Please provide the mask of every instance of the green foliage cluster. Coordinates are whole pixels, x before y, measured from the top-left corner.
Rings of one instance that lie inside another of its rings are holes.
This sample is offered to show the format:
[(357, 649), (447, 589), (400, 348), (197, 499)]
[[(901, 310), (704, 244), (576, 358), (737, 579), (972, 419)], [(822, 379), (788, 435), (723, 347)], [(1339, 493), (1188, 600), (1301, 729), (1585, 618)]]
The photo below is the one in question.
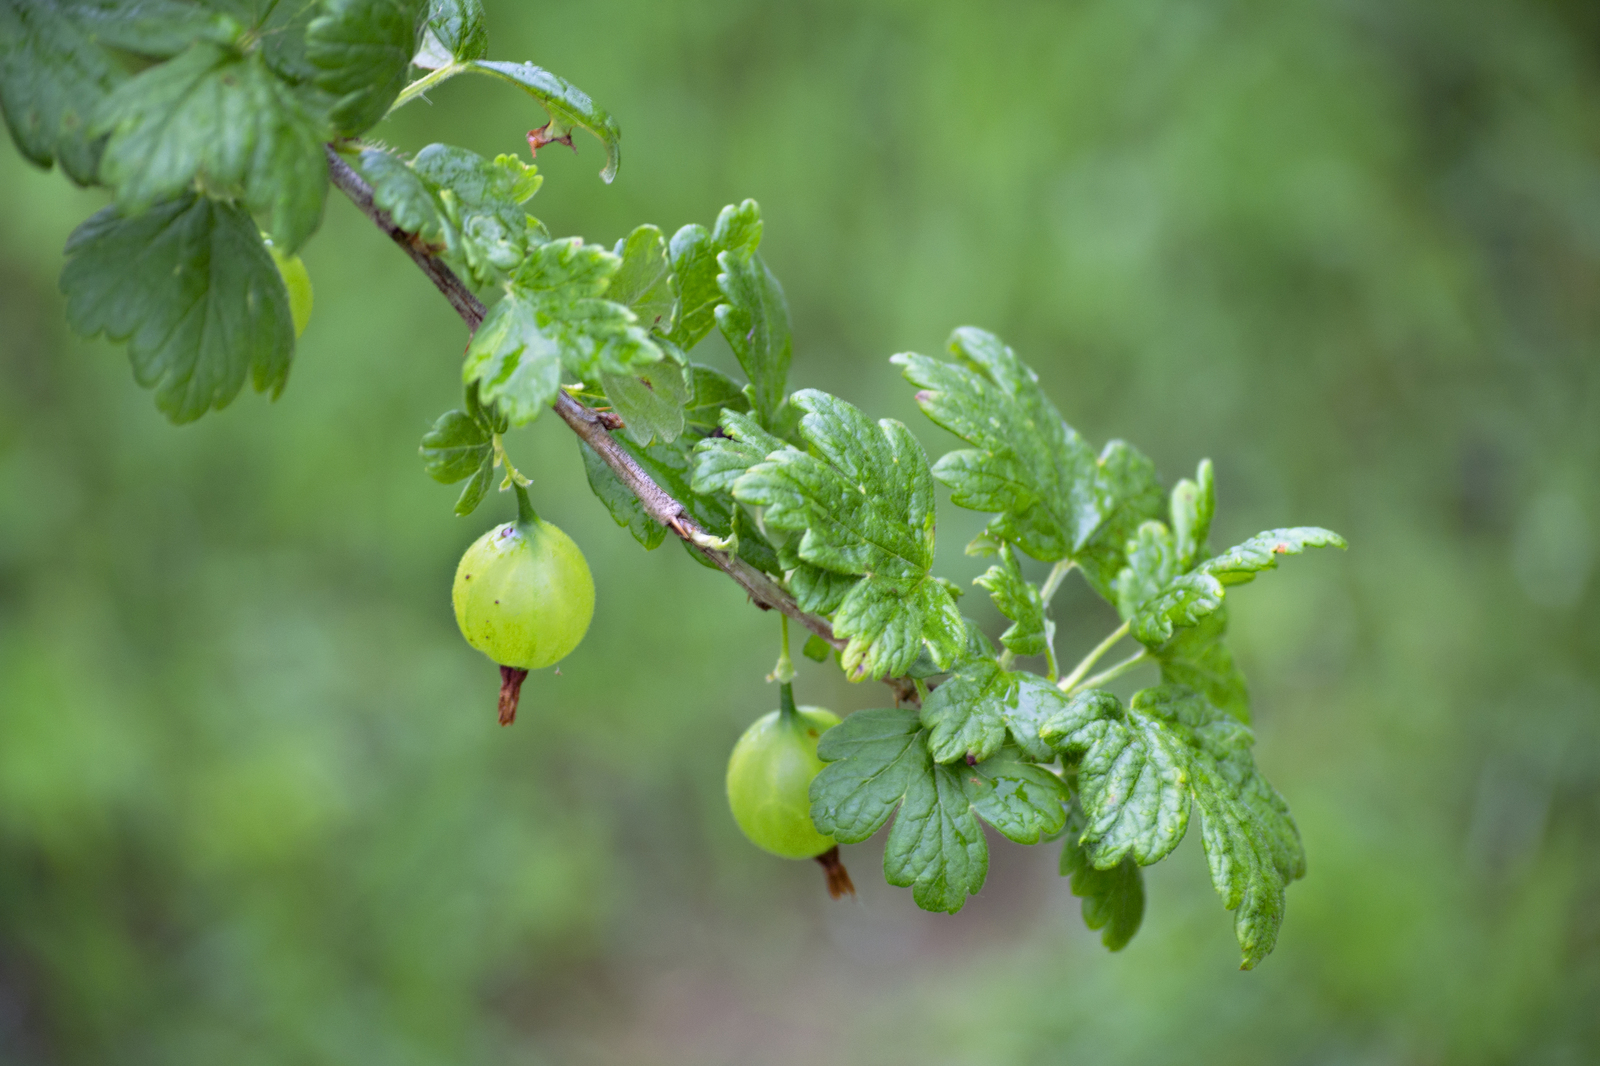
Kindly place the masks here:
[[(922, 707), (858, 713), (819, 745), (826, 766), (812, 785), (812, 820), (842, 844), (865, 841), (894, 815), (883, 870), (925, 909), (956, 913), (983, 886), (989, 861), (981, 823), (1022, 844), (1058, 837), (1075, 817), (1062, 868), (1091, 880), (1090, 925), (1111, 923), (1107, 945), (1125, 944), (1143, 907), (1139, 869), (1165, 858), (1184, 837), (1192, 804), (1200, 809), (1213, 886), (1232, 911), (1245, 969), (1272, 951), (1283, 916), (1285, 885), (1305, 873), (1300, 838), (1284, 801), (1255, 769), (1244, 682), (1223, 643), (1225, 590), (1277, 565), (1277, 556), (1344, 541), (1322, 528), (1272, 530), (1214, 556), (1207, 543), (1216, 503), (1209, 461), (1165, 499), (1150, 459), (1120, 440), (1096, 453), (1040, 390), (1037, 375), (992, 333), (958, 328), (948, 361), (912, 354), (895, 356), (927, 417), (968, 444), (931, 464), (910, 430), (815, 389), (787, 390), (793, 350), (786, 297), (759, 252), (764, 225), (753, 200), (724, 208), (712, 227), (637, 228), (611, 251), (577, 237), (557, 239), (523, 208), (543, 179), (517, 158), (433, 143), (409, 157), (355, 139), (397, 106), (457, 72), (482, 72), (526, 89), (548, 110), (551, 123), (528, 136), (534, 149), (586, 128), (607, 146), (607, 181), (618, 166), (617, 126), (582, 93), (537, 67), (487, 61), (482, 9), (476, 3), (357, 0), (245, 11), (120, 3), (81, 8), (8, 0), (8, 51), (0, 95), (15, 141), (31, 159), (108, 188), (115, 202), (74, 233), (61, 283), (74, 329), (128, 341), (136, 376), (175, 423), (228, 404), (249, 378), (259, 392), (283, 389), (296, 339), (287, 290), (268, 247), (292, 255), (319, 225), (328, 182), (328, 149), (366, 177), (373, 200), (418, 247), (441, 256), (493, 301), (465, 352), (466, 407), (445, 413), (421, 442), (426, 470), (443, 483), (466, 481), (455, 510), (470, 514), (504, 462), (507, 487), (526, 482), (505, 460), (501, 434), (537, 420), (563, 389), (607, 405), (627, 432), (629, 452), (708, 527), (719, 546), (768, 574), (845, 642), (838, 661), (850, 680), (915, 678)], [(979, 581), (1011, 623), (997, 652), (956, 601), (964, 590), (934, 573), (936, 482), (957, 505), (992, 516), (968, 552), (1001, 558)], [(1049, 601), (1070, 569), (1119, 611), (1124, 624), (1065, 678), (1058, 678)], [(609, 467), (584, 449), (590, 488), (648, 549), (665, 535)], [(1147, 657), (1161, 663), (1164, 683), (1123, 704), (1101, 686)], [(748, 380), (746, 385), (688, 357), (715, 326)], [(1090, 678), (1087, 671), (1124, 634), (1144, 645), (1130, 661)], [(1055, 566), (1043, 587), (1023, 580), (1015, 552)], [(1043, 655), (1045, 676), (1013, 669), (1016, 658)], [(78, 76), (85, 54), (105, 76)]]

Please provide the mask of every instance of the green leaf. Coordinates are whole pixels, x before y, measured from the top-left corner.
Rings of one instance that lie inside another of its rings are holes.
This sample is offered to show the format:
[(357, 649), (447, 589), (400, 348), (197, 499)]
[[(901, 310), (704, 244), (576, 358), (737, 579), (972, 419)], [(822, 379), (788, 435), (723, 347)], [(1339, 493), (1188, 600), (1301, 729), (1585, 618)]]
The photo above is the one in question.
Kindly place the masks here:
[(637, 376), (600, 373), (600, 383), (616, 412), (624, 421), (624, 431), (635, 444), (648, 445), (655, 438), (667, 443), (676, 440), (684, 429), (683, 405), (691, 398), (683, 367), (670, 360), (662, 360)]
[(256, 390), (278, 395), (286, 380), (294, 347), (294, 333), (288, 292), (251, 216), (235, 205), (187, 194), (128, 219), (108, 207), (81, 224), (68, 241), (61, 287), (67, 299), (67, 320), (74, 330), (88, 337), (102, 332), (115, 341), (127, 341), (136, 382), (155, 391), (157, 405), (173, 422), (185, 423), (229, 404), (249, 378)]
[(99, 170), (101, 180), (114, 188), (117, 204), (127, 216), (188, 191), (197, 180), (213, 193), (241, 195), (252, 211), (265, 215), (276, 245), (287, 253), (295, 252), (320, 222), (327, 185), (327, 166), (322, 147), (326, 132), (289, 87), (269, 70), (258, 51), (247, 55), (212, 43), (198, 42), (172, 59), (152, 67), (120, 85), (99, 107), (93, 132), (110, 134)]
[(1200, 461), (1195, 480), (1183, 479), (1174, 487), (1170, 503), (1178, 570), (1187, 571), (1208, 554), (1206, 544), (1215, 509), (1215, 493), (1213, 469), (1210, 459)]
[(416, 51), (418, 23), (423, 11), (422, 0), (323, 0), (323, 14), (311, 21), (306, 32), (306, 58), (317, 70), (315, 85), (335, 98), (328, 114), (337, 132), (348, 137), (360, 134), (382, 119), (405, 84), (412, 58)]
[(487, 54), (488, 40), (485, 15), (481, 0), (430, 0), (425, 32), (439, 45), (445, 56), (458, 60), (480, 59)]
[(831, 645), (816, 634), (812, 634), (807, 639), (802, 649), (802, 653), (810, 660), (820, 663), (825, 661), (832, 650)]
[(475, 474), (486, 458), (493, 462), (492, 431), (465, 411), (454, 410), (444, 413), (423, 437), (420, 448), (426, 472), (437, 481), (446, 484), (458, 482)]
[(1043, 654), (1053, 641), (1055, 623), (1048, 618), (1039, 589), (1023, 579), (1018, 562), (1008, 546), (1001, 545), (999, 564), (992, 567), (973, 582), (989, 590), (997, 609), (1014, 623), (1000, 637), (1001, 644), (1016, 656), (1033, 656)]
[(0, 103), (10, 134), (19, 151), (32, 162), (46, 169), (58, 160), (64, 172), (79, 185), (95, 183), (102, 144), (89, 130), (93, 116), (103, 99), (124, 77), (117, 64), (96, 43), (92, 32), (70, 16), (65, 5), (45, 0), (0, 0)]
[(498, 406), (514, 426), (533, 421), (553, 403), (561, 384), (562, 354), (558, 341), (541, 328), (537, 300), (514, 290), (491, 308), (469, 343), (463, 367), (463, 379), (469, 386), (476, 381), (483, 399)]
[(691, 397), (684, 410), (685, 432), (697, 438), (707, 436), (719, 430), (722, 411), (726, 409), (739, 413), (749, 410), (749, 399), (731, 377), (711, 367), (691, 363), (689, 367), (691, 386)]
[(496, 462), (492, 452), (483, 458), (471, 477), (463, 487), (454, 507), (455, 514), (463, 517), (472, 513), (480, 504), (493, 482)]
[(372, 187), (374, 203), (388, 213), (395, 225), (406, 232), (419, 236), (427, 243), (437, 245), (445, 242), (444, 223), (433, 193), (423, 179), (414, 172), (408, 163), (387, 151), (368, 147), (360, 153), (356, 166)]
[(1121, 950), (1130, 941), (1142, 922), (1145, 900), (1142, 871), (1136, 863), (1126, 858), (1110, 869), (1097, 869), (1079, 839), (1088, 825), (1081, 808), (1074, 802), (1069, 813), (1066, 828), (1066, 839), (1060, 862), (1060, 874), (1070, 878), (1070, 891), (1083, 900), (1082, 912), (1085, 925), (1092, 930), (1103, 930), (1102, 943), (1111, 951)]
[(1082, 693), (1040, 731), (1042, 736), (1069, 757), (1078, 757), (1079, 795), (1087, 821), (1081, 837), (1093, 867), (1108, 870), (1128, 857), (1145, 866), (1171, 852), (1185, 831), (1191, 802), (1203, 817), (1202, 838), (1214, 885), (1228, 910), (1236, 910), (1235, 931), (1242, 953), (1242, 968), (1251, 968), (1271, 951), (1282, 921), (1286, 883), (1305, 875), (1304, 855), (1297, 829), (1283, 800), (1260, 775), (1249, 754), (1254, 738), (1246, 726), (1185, 686), (1163, 685), (1137, 693), (1128, 707), (1104, 690)]
[(515, 85), (532, 95), (547, 112), (551, 120), (550, 139), (559, 139), (575, 128), (584, 129), (599, 139), (606, 151), (607, 161), (599, 176), (607, 183), (613, 181), (620, 163), (620, 129), (612, 118), (583, 92), (560, 77), (531, 63), (515, 63), (477, 59), (465, 61), (462, 65), (465, 70), (488, 75)]
[(1276, 569), (1279, 555), (1299, 554), (1309, 547), (1335, 546), (1342, 549), (1347, 546), (1345, 540), (1336, 533), (1316, 527), (1299, 527), (1273, 530), (1261, 533), (1201, 564), (1199, 570), (1215, 577), (1225, 586), (1249, 583), (1261, 571)]
[[(727, 499), (696, 493), (691, 486), (692, 461), (687, 440), (643, 447), (626, 440), (617, 440), (647, 475), (682, 504), (693, 518), (712, 535), (725, 538), (737, 532), (739, 536), (735, 554), (752, 557), (754, 566), (763, 549), (770, 553), (770, 549), (754, 528), (741, 530), (736, 524), (738, 509)], [(584, 444), (583, 451), (586, 471), (592, 492), (605, 504), (617, 523), (626, 527), (647, 550), (659, 546), (666, 534), (666, 527), (649, 516), (637, 499), (617, 478), (601, 458)]]
[(671, 267), (668, 259), (666, 242), (658, 228), (652, 225), (641, 225), (617, 245), (614, 254), (622, 260), (622, 265), (612, 280), (608, 295), (610, 299), (628, 306), (646, 328), (659, 328), (665, 333), (670, 326), (674, 302), (671, 285)]
[(1063, 781), (1049, 768), (1023, 759), (1016, 749), (1008, 746), (988, 759), (966, 768), (963, 774), (969, 799), (978, 815), (1013, 842), (1031, 846), (1060, 832), (1065, 826), (1069, 793)]
[(1152, 520), (1141, 524), (1125, 551), (1126, 564), (1113, 581), (1113, 589), (1116, 595), (1115, 603), (1121, 617), (1130, 621), (1144, 604), (1155, 598), (1182, 571), (1179, 565), (1178, 552), (1173, 536), (1162, 522)]
[(1218, 708), (1247, 724), (1250, 720), (1248, 686), (1223, 639), (1227, 621), (1225, 605), (1191, 628), (1179, 630), (1174, 638), (1156, 650), (1163, 682), (1181, 684), (1197, 690)]
[(1072, 558), (1095, 589), (1111, 599), (1111, 581), (1120, 569), (1126, 541), (1140, 522), (1155, 515), (1162, 498), (1150, 461), (1122, 442), (1112, 441), (1098, 458), (1044, 395), (1032, 370), (992, 334), (965, 326), (952, 334), (951, 347), (959, 362), (944, 362), (909, 352), (893, 357), (909, 381), (918, 386), (917, 403), (932, 420), (975, 447), (946, 454), (934, 465), (934, 476), (949, 487), (957, 505), (995, 514), (987, 529), (993, 538), (1012, 542), (1035, 558), (1049, 562)]
[(716, 280), (728, 301), (715, 308), (716, 322), (751, 383), (751, 402), (764, 427), (777, 430), (777, 411), (784, 400), (792, 349), (788, 311), (783, 291), (756, 251), (745, 253), (726, 251), (717, 256), (721, 272)]
[(580, 440), (579, 444), (587, 480), (591, 490), (607, 509), (618, 525), (625, 527), (646, 550), (653, 550), (660, 546), (668, 531), (666, 527), (649, 515), (637, 497), (623, 485), (610, 468), (593, 449)]
[(1063, 825), (1065, 788), (1044, 768), (1022, 762), (1009, 750), (978, 766), (934, 764), (928, 754), (914, 709), (883, 709), (858, 712), (822, 735), (817, 754), (828, 763), (811, 783), (812, 817), (818, 829), (842, 843), (862, 842), (884, 825), (899, 808), (885, 846), (884, 870), (887, 883), (912, 888), (915, 902), (924, 909), (954, 913), (983, 886), (989, 857), (979, 815), (1012, 840), (1032, 844)]
[(1224, 590), (1220, 582), (1209, 574), (1195, 572), (1178, 576), (1155, 597), (1143, 604), (1130, 621), (1130, 634), (1150, 647), (1159, 647), (1171, 638), (1175, 628), (1193, 626), (1222, 607)]
[(410, 166), (434, 197), (438, 215), (444, 219), (443, 236), (449, 257), (462, 264), (479, 283), (495, 282), (524, 264), (529, 252), (549, 240), (541, 225), (529, 216), (520, 205), (536, 191), (542, 181), (535, 169), (506, 154), (490, 160), (454, 145), (431, 144), (420, 151)]
[(703, 493), (731, 492), (734, 485), (750, 468), (762, 462), (770, 455), (788, 447), (785, 442), (766, 432), (752, 416), (727, 408), (721, 415), (720, 424), (726, 436), (709, 437), (699, 442), (694, 448), (695, 462), (693, 484), (695, 491)]
[(696, 224), (683, 226), (672, 238), (668, 249), (673, 271), (672, 287), (677, 299), (677, 306), (671, 338), (686, 351), (691, 349), (715, 326), (715, 309), (726, 299), (717, 279), (721, 271), (719, 256), (726, 251), (741, 255), (753, 254), (761, 239), (762, 225), (759, 208), (755, 201), (748, 199), (739, 204), (724, 206), (711, 230)]
[(1055, 685), (1031, 673), (1005, 671), (993, 658), (969, 658), (957, 664), (949, 677), (926, 697), (920, 718), (929, 731), (928, 747), (936, 762), (951, 762), (967, 757), (984, 761), (999, 751), (1009, 738), (1032, 760), (1052, 760), (1054, 750), (1038, 736), (1043, 723), (1062, 711), (1068, 701)]
[[(787, 446), (770, 452), (733, 482), (732, 493), (739, 502), (763, 508), (766, 528), (801, 534), (793, 552), (804, 562), (837, 574), (861, 576), (834, 612), (833, 631), (849, 640), (840, 662), (852, 679), (902, 675), (925, 644), (941, 667), (955, 661), (965, 642), (965, 625), (950, 593), (930, 574), (934, 545), (934, 501), (932, 479), (922, 450), (905, 426), (891, 419), (872, 424), (855, 407), (825, 393), (803, 389), (790, 401), (805, 414), (799, 431), (812, 451)], [(730, 435), (740, 440), (749, 416), (724, 415)], [(764, 434), (739, 441), (766, 448), (772, 439)], [(710, 442), (700, 443), (696, 454), (714, 451)]]
[(551, 241), (532, 250), (513, 278), (513, 290), (536, 301), (540, 325), (559, 343), (563, 362), (574, 375), (589, 381), (602, 373), (639, 375), (664, 358), (663, 353), (627, 306), (601, 297), (622, 262), (601, 246), (585, 244), (577, 237)]
[(1181, 552), (1173, 535), (1158, 520), (1142, 523), (1126, 550), (1126, 564), (1113, 583), (1119, 611), (1129, 623), (1131, 634), (1149, 647), (1158, 648), (1171, 638), (1175, 627), (1192, 626), (1221, 607), (1224, 589), (1217, 579), (1203, 572), (1182, 573)]

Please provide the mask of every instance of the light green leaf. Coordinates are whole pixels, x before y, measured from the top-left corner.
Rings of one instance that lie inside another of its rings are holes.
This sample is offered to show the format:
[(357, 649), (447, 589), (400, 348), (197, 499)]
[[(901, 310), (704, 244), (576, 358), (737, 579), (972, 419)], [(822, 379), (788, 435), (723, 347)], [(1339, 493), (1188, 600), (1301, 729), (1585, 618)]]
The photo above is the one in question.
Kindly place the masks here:
[[(743, 504), (762, 507), (765, 526), (801, 535), (792, 549), (801, 561), (838, 574), (861, 576), (834, 612), (833, 630), (850, 641), (840, 660), (851, 678), (894, 676), (905, 672), (925, 644), (941, 667), (955, 661), (965, 642), (965, 626), (951, 596), (930, 574), (934, 544), (934, 496), (926, 458), (906, 427), (890, 419), (873, 424), (851, 405), (816, 390), (802, 390), (790, 401), (805, 414), (799, 430), (811, 451), (786, 446), (772, 452), (733, 481), (732, 494)], [(724, 424), (736, 441), (766, 447), (772, 438), (741, 438), (749, 416), (724, 415)], [(717, 448), (711, 442), (701, 442), (696, 454), (706, 455)]]
[(667, 246), (660, 230), (652, 225), (641, 225), (617, 245), (614, 254), (622, 260), (622, 265), (612, 280), (608, 294), (609, 298), (630, 308), (646, 328), (656, 328), (666, 332), (670, 327), (674, 301), (671, 285), (671, 267), (667, 257)]
[(463, 487), (454, 507), (455, 514), (463, 517), (472, 513), (479, 505), (489, 490), (493, 482), (496, 464), (492, 452), (483, 458), (472, 476)]
[(513, 289), (537, 303), (540, 327), (559, 343), (562, 361), (574, 375), (587, 381), (603, 373), (638, 376), (663, 359), (663, 353), (627, 306), (602, 297), (622, 262), (601, 246), (585, 244), (577, 237), (550, 241), (531, 250), (513, 278)]
[(811, 634), (805, 642), (802, 651), (806, 658), (819, 663), (824, 662), (832, 650), (831, 646), (817, 634)]
[(381, 120), (405, 84), (412, 57), (416, 51), (418, 25), (424, 6), (421, 0), (323, 0), (323, 14), (311, 21), (306, 32), (306, 59), (318, 70), (314, 84), (335, 98), (328, 115), (338, 134), (355, 137)]
[(1051, 683), (1031, 673), (1006, 671), (991, 657), (967, 658), (955, 666), (949, 677), (930, 693), (922, 705), (921, 720), (929, 732), (929, 751), (937, 762), (950, 762), (967, 757), (982, 760), (992, 757), (1009, 738), (1030, 758), (1041, 761), (1053, 758), (1053, 749), (1038, 736), (1041, 725), (1066, 707), (1066, 697)]
[(1282, 918), (1286, 883), (1304, 875), (1304, 855), (1297, 830), (1284, 802), (1259, 773), (1249, 753), (1254, 740), (1248, 728), (1188, 687), (1163, 685), (1139, 692), (1126, 709), (1112, 694), (1098, 690), (1075, 696), (1066, 710), (1045, 725), (1040, 734), (1068, 757), (1077, 757), (1079, 793), (1086, 821), (1081, 838), (1093, 867), (1108, 870), (1128, 857), (1145, 866), (1171, 852), (1184, 833), (1191, 801), (1203, 818), (1202, 837), (1214, 885), (1229, 910), (1236, 910), (1235, 929), (1244, 968), (1251, 968), (1272, 950)]
[(290, 88), (267, 67), (259, 51), (248, 55), (208, 42), (198, 42), (173, 58), (148, 69), (118, 86), (99, 107), (93, 132), (110, 134), (98, 174), (114, 190), (118, 206), (129, 216), (189, 190), (197, 179), (212, 192), (241, 195), (252, 211), (265, 215), (276, 245), (287, 253), (295, 252), (320, 222), (327, 183), (327, 168), (322, 146), (327, 133)]
[(978, 816), (1014, 842), (1031, 846), (1061, 831), (1065, 824), (1069, 792), (1062, 780), (1047, 767), (1022, 759), (1016, 749), (1007, 746), (992, 757), (967, 768), (955, 767), (963, 775), (969, 797)]
[(68, 324), (86, 337), (102, 332), (115, 341), (127, 341), (135, 378), (141, 386), (155, 389), (157, 406), (174, 422), (185, 423), (229, 404), (248, 378), (256, 390), (277, 395), (286, 381), (295, 344), (289, 294), (251, 216), (235, 205), (187, 194), (128, 219), (108, 207), (81, 224), (68, 241), (60, 288), (66, 296)]
[(1070, 878), (1070, 891), (1083, 900), (1082, 913), (1085, 925), (1092, 930), (1103, 930), (1102, 943), (1111, 951), (1121, 950), (1130, 941), (1142, 922), (1145, 900), (1141, 868), (1129, 857), (1109, 869), (1096, 869), (1080, 839), (1088, 824), (1081, 808), (1073, 802), (1066, 825), (1065, 842), (1060, 862), (1060, 874)]
[(1037, 559), (1051, 562), (1072, 558), (1095, 589), (1111, 599), (1111, 581), (1120, 569), (1126, 541), (1142, 520), (1155, 516), (1162, 497), (1150, 461), (1122, 442), (1112, 441), (1098, 458), (1045, 397), (1032, 370), (992, 334), (965, 326), (952, 334), (951, 349), (959, 361), (950, 363), (911, 353), (893, 356), (908, 380), (919, 387), (917, 403), (931, 419), (975, 447), (946, 454), (934, 466), (934, 475), (951, 489), (953, 503), (994, 514), (987, 531), (996, 539), (1010, 541)]
[(717, 256), (721, 270), (716, 281), (728, 301), (714, 308), (718, 327), (750, 380), (751, 402), (762, 425), (777, 432), (777, 413), (785, 398), (788, 371), (792, 355), (789, 316), (783, 291), (756, 251), (745, 253), (725, 250)]
[(1209, 554), (1206, 544), (1215, 509), (1215, 492), (1213, 468), (1210, 459), (1200, 461), (1195, 480), (1183, 479), (1174, 487), (1171, 498), (1172, 527), (1176, 541), (1177, 569), (1185, 572)]
[(485, 284), (500, 280), (523, 264), (530, 251), (548, 241), (548, 234), (520, 205), (536, 191), (542, 180), (535, 169), (506, 154), (489, 160), (466, 149), (435, 143), (422, 149), (410, 165), (432, 195), (437, 213), (444, 221), (443, 236), (449, 258), (465, 267), (475, 280)]
[(654, 438), (669, 443), (677, 439), (684, 429), (684, 404), (691, 398), (683, 368), (671, 360), (663, 360), (645, 369), (639, 376), (604, 373), (599, 374), (600, 383), (617, 414), (624, 420), (624, 431), (635, 444), (648, 445)]
[(1053, 641), (1055, 625), (1048, 617), (1038, 588), (1024, 579), (1017, 561), (1009, 546), (1001, 544), (999, 553), (1001, 562), (973, 581), (989, 591), (997, 609), (1014, 623), (1000, 637), (1001, 644), (1017, 656), (1033, 656), (1043, 654)]
[(426, 31), (441, 48), (446, 56), (458, 60), (480, 59), (487, 54), (488, 40), (485, 15), (481, 0), (431, 0), (427, 16)]
[(476, 382), (484, 400), (496, 404), (514, 426), (533, 421), (553, 403), (561, 384), (562, 352), (558, 342), (541, 327), (535, 298), (514, 290), (491, 308), (467, 348), (462, 378), (469, 386)]
[(737, 412), (749, 411), (749, 399), (732, 378), (713, 368), (698, 364), (690, 364), (691, 397), (685, 409), (685, 431), (697, 438), (707, 436), (719, 429), (722, 410), (727, 409)]
[(427, 243), (436, 245), (445, 243), (444, 223), (434, 196), (428, 185), (405, 161), (387, 151), (367, 147), (361, 153), (355, 165), (372, 187), (374, 203), (388, 213), (395, 225), (406, 232), (419, 236)]
[(553, 128), (548, 131), (551, 140), (562, 139), (574, 128), (584, 129), (595, 136), (605, 148), (607, 161), (599, 176), (607, 183), (613, 181), (620, 163), (620, 129), (614, 120), (584, 93), (557, 75), (530, 63), (515, 63), (476, 59), (462, 62), (464, 70), (488, 75), (515, 85), (532, 95), (549, 115)]
[(705, 438), (694, 447), (695, 467), (693, 481), (695, 491), (703, 493), (731, 492), (735, 482), (751, 468), (762, 462), (770, 455), (786, 448), (785, 442), (766, 432), (752, 416), (730, 408), (722, 411), (720, 424), (726, 436)]
[(1336, 533), (1316, 527), (1299, 527), (1266, 531), (1200, 564), (1199, 570), (1216, 577), (1225, 587), (1251, 582), (1258, 572), (1277, 568), (1279, 555), (1299, 554), (1309, 547), (1334, 546), (1342, 549), (1346, 547), (1346, 541)]
[(672, 238), (668, 249), (673, 271), (672, 287), (678, 301), (671, 337), (685, 351), (692, 349), (714, 326), (716, 308), (726, 299), (717, 279), (721, 271), (719, 256), (726, 251), (741, 255), (753, 254), (761, 239), (762, 229), (759, 207), (753, 199), (724, 207), (711, 230), (696, 224), (683, 226)]

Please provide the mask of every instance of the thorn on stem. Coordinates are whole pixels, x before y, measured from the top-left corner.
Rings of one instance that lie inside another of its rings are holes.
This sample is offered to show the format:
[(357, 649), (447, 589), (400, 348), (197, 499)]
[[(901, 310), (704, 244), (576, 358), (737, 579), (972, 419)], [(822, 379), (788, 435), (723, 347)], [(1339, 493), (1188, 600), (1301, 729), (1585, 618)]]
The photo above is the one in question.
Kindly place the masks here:
[(507, 726), (514, 722), (519, 702), (521, 687), (528, 674), (528, 670), (501, 665), (500, 669), (502, 681), (498, 703), (499, 721), (502, 726)]
[(623, 428), (625, 424), (622, 418), (612, 411), (608, 410), (597, 410), (595, 414), (596, 420), (600, 425), (609, 430), (617, 430)]
[(827, 888), (831, 898), (837, 900), (848, 894), (853, 898), (856, 894), (850, 876), (841, 859), (839, 849), (837, 845), (815, 858), (825, 871), (827, 880)]

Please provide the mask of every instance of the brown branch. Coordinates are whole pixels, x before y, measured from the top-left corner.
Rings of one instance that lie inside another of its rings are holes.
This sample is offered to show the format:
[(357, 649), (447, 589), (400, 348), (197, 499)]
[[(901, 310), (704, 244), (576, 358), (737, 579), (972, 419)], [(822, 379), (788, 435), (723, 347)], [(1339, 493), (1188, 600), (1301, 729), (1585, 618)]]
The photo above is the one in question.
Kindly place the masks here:
[[(843, 649), (848, 641), (835, 635), (826, 619), (802, 610), (791, 594), (746, 561), (703, 542), (710, 538), (682, 504), (655, 482), (611, 435), (600, 414), (561, 391), (553, 405), (557, 414), (607, 465), (623, 485), (639, 500), (648, 514), (682, 538), (696, 552), (732, 578), (762, 610), (777, 610), (793, 619), (837, 649)], [(483, 304), (439, 257), (426, 250), (374, 203), (372, 188), (348, 165), (332, 145), (326, 147), (331, 182), (404, 251), (445, 296), (471, 331), (475, 331), (487, 313)], [(914, 682), (903, 677), (885, 679), (899, 702), (917, 702)]]

